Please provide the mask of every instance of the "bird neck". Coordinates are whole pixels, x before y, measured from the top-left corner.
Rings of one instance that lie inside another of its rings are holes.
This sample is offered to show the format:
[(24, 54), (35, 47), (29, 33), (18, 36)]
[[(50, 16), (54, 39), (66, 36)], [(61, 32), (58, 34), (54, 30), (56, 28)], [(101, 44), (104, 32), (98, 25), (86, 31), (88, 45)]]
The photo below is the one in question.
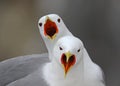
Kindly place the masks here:
[(93, 62), (90, 57), (89, 54), (88, 54), (86, 49), (84, 47), (83, 51), (84, 53), (83, 54), (83, 58), (84, 66), (87, 65), (93, 64)]

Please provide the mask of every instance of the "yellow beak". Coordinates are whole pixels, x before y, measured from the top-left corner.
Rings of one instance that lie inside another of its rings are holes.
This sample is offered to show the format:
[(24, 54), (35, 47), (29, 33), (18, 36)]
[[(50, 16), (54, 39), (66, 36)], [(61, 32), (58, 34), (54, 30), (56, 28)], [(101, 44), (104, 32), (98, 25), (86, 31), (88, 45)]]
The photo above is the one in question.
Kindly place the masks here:
[(73, 55), (69, 52), (71, 51), (69, 51), (65, 53), (67, 59), (66, 62), (68, 62), (69, 58)]
[(63, 54), (61, 59), (64, 70), (64, 76), (66, 77), (67, 74), (70, 69), (75, 63), (76, 62), (75, 55), (73, 55), (69, 52), (71, 51), (69, 51)]
[(56, 23), (53, 21), (47, 16), (46, 15), (46, 20), (44, 26), (44, 35), (48, 37), (48, 39), (53, 40), (55, 39), (58, 32), (58, 29)]

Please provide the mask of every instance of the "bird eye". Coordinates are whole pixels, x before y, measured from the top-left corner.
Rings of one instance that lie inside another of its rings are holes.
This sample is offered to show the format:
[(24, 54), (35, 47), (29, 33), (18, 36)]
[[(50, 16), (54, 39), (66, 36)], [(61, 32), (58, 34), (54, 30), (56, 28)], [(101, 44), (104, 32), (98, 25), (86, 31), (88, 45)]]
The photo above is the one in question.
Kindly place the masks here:
[(42, 25), (42, 23), (39, 23), (40, 28)]
[(59, 18), (57, 20), (60, 24), (60, 18)]
[(80, 52), (80, 49), (78, 49), (77, 52)]
[(61, 47), (58, 48), (61, 50), (63, 50), (63, 48)]

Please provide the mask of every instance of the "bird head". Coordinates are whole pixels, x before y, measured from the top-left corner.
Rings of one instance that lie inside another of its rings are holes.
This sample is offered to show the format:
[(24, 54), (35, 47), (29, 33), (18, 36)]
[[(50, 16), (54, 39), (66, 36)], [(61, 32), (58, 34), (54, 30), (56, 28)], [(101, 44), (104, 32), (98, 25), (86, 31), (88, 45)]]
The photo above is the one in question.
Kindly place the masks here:
[(57, 42), (53, 50), (54, 58), (55, 56), (56, 61), (58, 61), (58, 62), (64, 71), (64, 75), (66, 76), (71, 69), (72, 71), (73, 66), (74, 68), (76, 64), (77, 66), (77, 63), (79, 63), (82, 57), (83, 45), (82, 41), (75, 37), (71, 36), (66, 36), (61, 38), (60, 38)]
[(56, 38), (60, 31), (63, 32), (62, 30), (65, 30), (60, 28), (64, 28), (65, 25), (64, 24), (62, 20), (58, 15), (54, 14), (48, 14), (50, 15), (46, 15), (40, 18), (38, 22), (38, 25), (40, 32), (42, 36), (43, 37), (48, 39), (53, 40)]

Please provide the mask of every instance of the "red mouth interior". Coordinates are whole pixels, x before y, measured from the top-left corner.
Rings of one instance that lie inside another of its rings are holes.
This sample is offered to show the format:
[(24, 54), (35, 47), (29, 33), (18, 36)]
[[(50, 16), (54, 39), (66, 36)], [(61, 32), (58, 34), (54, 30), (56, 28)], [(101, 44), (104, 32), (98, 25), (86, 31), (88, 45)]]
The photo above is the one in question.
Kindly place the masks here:
[(61, 61), (67, 71), (72, 65), (74, 65), (76, 61), (75, 56), (76, 55), (72, 55), (69, 59), (67, 63), (67, 58), (65, 54), (63, 54), (61, 58)]
[(58, 34), (58, 29), (55, 23), (56, 22), (54, 22), (49, 19), (47, 19), (46, 23), (44, 25), (44, 34), (47, 35), (52, 38), (57, 32)]

